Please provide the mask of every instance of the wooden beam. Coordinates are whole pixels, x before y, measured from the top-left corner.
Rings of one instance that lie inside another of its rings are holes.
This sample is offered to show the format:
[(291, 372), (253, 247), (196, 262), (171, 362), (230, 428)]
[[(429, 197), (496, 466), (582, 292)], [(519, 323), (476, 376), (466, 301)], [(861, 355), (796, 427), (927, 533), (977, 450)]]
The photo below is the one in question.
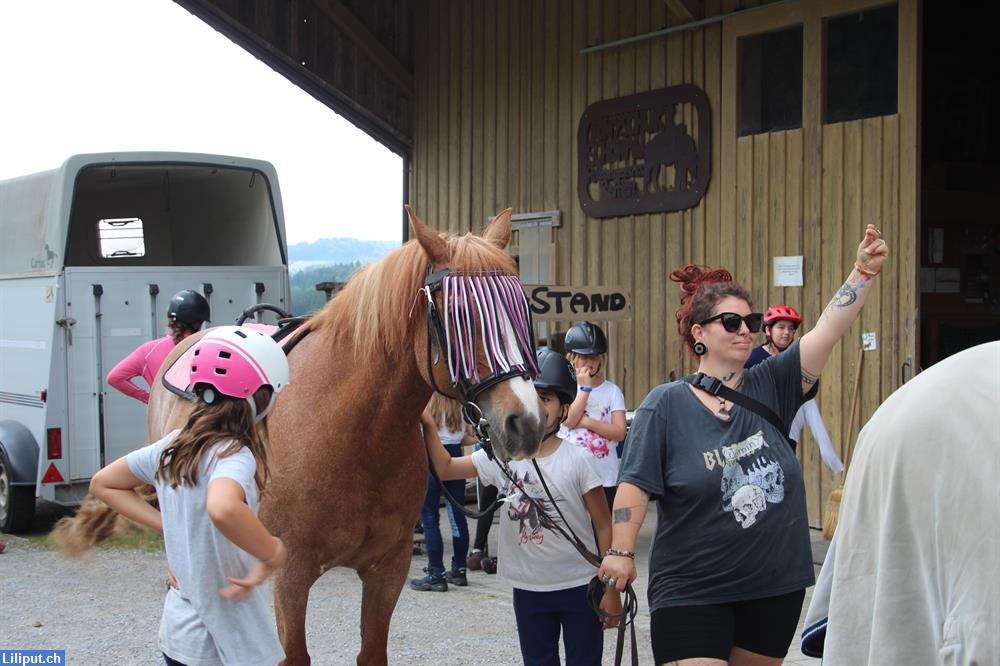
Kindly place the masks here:
[(352, 40), (383, 72), (389, 78), (399, 85), (408, 96), (412, 96), (414, 92), (413, 74), (402, 65), (395, 57), (340, 0), (314, 0), (316, 7), (332, 20), (337, 27), (350, 36)]
[(360, 104), (345, 92), (306, 68), (288, 53), (268, 41), (221, 8), (213, 4), (213, 0), (173, 0), (178, 4), (262, 61), (283, 76), (329, 107), (394, 152), (406, 157), (412, 149), (413, 137)]
[(665, 0), (669, 14), (673, 15), (681, 23), (685, 23), (703, 19), (705, 17), (703, 0)]

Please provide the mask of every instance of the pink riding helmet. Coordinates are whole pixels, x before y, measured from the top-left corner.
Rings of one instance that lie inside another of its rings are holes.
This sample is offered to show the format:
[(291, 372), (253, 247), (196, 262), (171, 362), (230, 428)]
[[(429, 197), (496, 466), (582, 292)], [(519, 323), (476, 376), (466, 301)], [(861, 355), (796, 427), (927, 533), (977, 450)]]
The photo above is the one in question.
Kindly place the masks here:
[[(273, 392), (268, 407), (256, 417), (259, 422), (270, 410), (276, 396), (289, 382), (289, 369), (286, 355), (279, 345), (270, 337), (254, 329), (234, 326), (225, 326), (212, 329), (194, 345), (192, 350), (189, 389), (207, 386), (222, 395), (247, 399), (254, 410), (252, 395), (263, 386), (270, 386)], [(211, 403), (215, 396), (205, 393), (202, 398)]]

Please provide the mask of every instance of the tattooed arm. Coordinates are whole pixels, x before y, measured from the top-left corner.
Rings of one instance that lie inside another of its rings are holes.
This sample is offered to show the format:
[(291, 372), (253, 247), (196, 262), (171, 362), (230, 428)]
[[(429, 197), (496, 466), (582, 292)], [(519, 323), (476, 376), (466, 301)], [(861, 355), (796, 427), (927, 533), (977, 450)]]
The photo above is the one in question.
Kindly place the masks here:
[[(612, 512), (612, 540), (611, 545), (615, 550), (634, 552), (638, 533), (645, 517), (649, 496), (647, 492), (627, 482), (619, 484)], [(603, 558), (598, 577), (609, 576), (615, 579), (617, 590), (624, 590), (626, 584), (632, 582), (637, 576), (634, 559), (622, 556), (608, 555)]]
[(856, 320), (869, 294), (874, 287), (874, 278), (867, 274), (877, 274), (888, 255), (888, 248), (879, 231), (870, 223), (866, 229), (864, 238), (858, 248), (855, 266), (844, 283), (827, 306), (814, 327), (800, 341), (800, 358), (803, 394), (808, 392), (817, 381), (834, 346)]

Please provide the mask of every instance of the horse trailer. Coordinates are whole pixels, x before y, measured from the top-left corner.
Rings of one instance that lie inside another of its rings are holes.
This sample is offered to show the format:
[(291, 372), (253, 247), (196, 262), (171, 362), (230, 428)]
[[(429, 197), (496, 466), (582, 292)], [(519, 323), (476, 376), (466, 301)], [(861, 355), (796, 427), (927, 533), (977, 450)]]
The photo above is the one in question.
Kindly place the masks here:
[[(141, 343), (164, 335), (170, 296), (183, 289), (199, 290), (209, 301), (214, 324), (230, 324), (248, 307), (266, 301), (291, 310), (284, 222), (276, 172), (268, 162), (225, 156), (181, 153), (140, 152), (75, 155), (57, 169), (0, 182), (0, 517), (0, 531), (24, 530), (32, 521), (37, 497), (65, 505), (78, 504), (87, 493), (90, 477), (105, 464), (147, 443), (145, 405), (110, 388), (104, 379), (108, 371)], [(257, 321), (274, 322), (274, 314), (259, 312)]]

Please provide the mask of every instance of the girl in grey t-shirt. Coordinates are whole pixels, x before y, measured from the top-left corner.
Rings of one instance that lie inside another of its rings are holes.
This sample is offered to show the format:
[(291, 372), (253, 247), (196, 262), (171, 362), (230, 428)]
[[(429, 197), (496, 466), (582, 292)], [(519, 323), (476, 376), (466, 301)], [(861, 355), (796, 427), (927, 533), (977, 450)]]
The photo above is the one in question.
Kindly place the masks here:
[(814, 583), (801, 469), (784, 434), (798, 407), (815, 393), (819, 376), (833, 347), (855, 320), (889, 251), (878, 229), (868, 224), (852, 271), (813, 328), (788, 350), (767, 363), (743, 371), (764, 315), (753, 312), (749, 292), (734, 282), (727, 271), (689, 265), (670, 274), (682, 289), (681, 308), (677, 311), (678, 333), (699, 360), (699, 371), (769, 408), (785, 426), (780, 430), (770, 420), (721, 396), (682, 380), (655, 388), (638, 408), (627, 443), (613, 515), (613, 544), (598, 573), (614, 579), (619, 590), (635, 579), (634, 548), (650, 497), (658, 502), (658, 522), (651, 549), (648, 594), (650, 607), (652, 647), (656, 664), (698, 658), (778, 666), (786, 654), (800, 614), (805, 588)]
[[(160, 630), (160, 648), (168, 665), (193, 666), (227, 664), (271, 666), (284, 659), (266, 588), (260, 586), (288, 557), (282, 542), (269, 534), (255, 514), (267, 474), (266, 449), (258, 426), (269, 410), (277, 393), (288, 383), (288, 366), (284, 353), (272, 339), (248, 328), (223, 327), (210, 331), (192, 347), (190, 388), (198, 398), (184, 426), (153, 444), (133, 452), (102, 469), (92, 479), (91, 492), (125, 517), (163, 534), (172, 583), (165, 600)], [(159, 510), (146, 503), (134, 490), (147, 483), (156, 487)]]

